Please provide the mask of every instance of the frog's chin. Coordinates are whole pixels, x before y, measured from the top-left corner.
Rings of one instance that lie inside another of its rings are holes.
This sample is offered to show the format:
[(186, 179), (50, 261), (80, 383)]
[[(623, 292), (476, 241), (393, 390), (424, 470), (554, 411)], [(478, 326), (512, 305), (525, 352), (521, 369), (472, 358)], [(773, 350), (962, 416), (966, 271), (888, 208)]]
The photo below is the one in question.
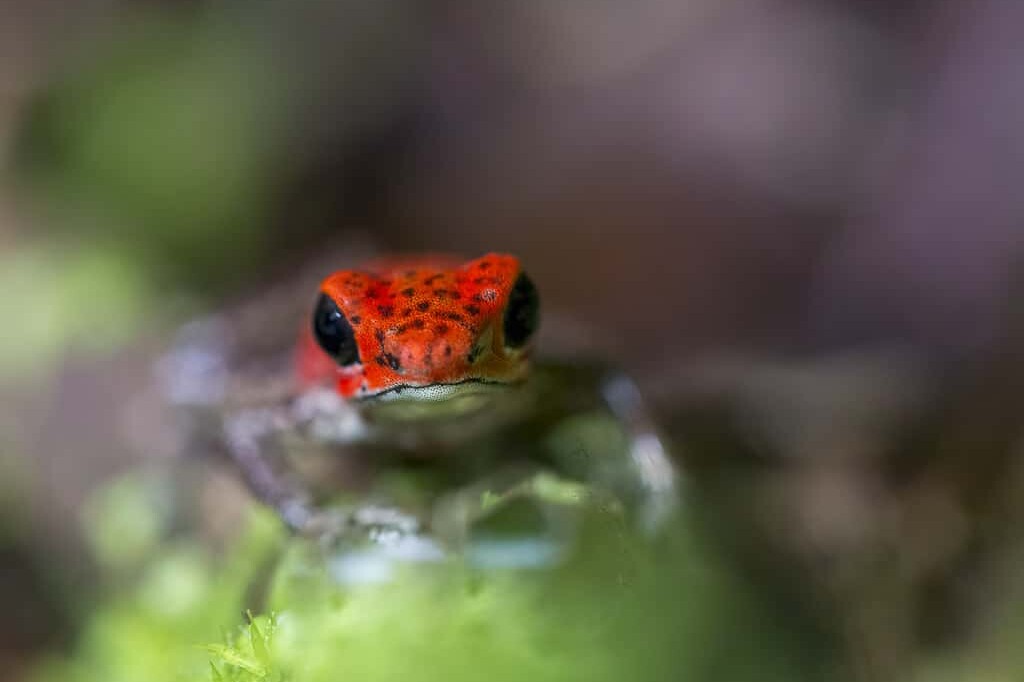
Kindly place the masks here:
[(514, 390), (517, 384), (483, 379), (468, 379), (459, 382), (424, 385), (407, 385), (397, 386), (380, 393), (359, 399), (357, 404), (361, 410), (381, 416), (404, 419), (417, 419), (468, 414), (488, 408), (497, 400)]

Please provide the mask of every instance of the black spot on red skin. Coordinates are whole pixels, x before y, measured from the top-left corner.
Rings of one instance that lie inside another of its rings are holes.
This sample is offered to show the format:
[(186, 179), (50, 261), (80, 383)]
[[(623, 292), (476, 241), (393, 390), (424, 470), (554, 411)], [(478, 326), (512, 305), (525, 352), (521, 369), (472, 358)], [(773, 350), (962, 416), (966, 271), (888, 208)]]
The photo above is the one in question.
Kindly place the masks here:
[(411, 287), (401, 290), (401, 294), (407, 298), (412, 298), (415, 294), (415, 289)]
[(428, 286), (432, 285), (435, 281), (443, 277), (443, 274), (435, 274), (423, 280), (423, 283)]
[(390, 353), (385, 353), (384, 358), (391, 369), (396, 372), (401, 372), (402, 367), (401, 363), (398, 357)]
[[(426, 322), (421, 318), (415, 318), (400, 325), (395, 329), (396, 333), (401, 334), (411, 329), (421, 330), (425, 328)], [(411, 309), (408, 309), (402, 313), (407, 317), (412, 313)]]
[(481, 270), (486, 270), (490, 268), (492, 264), (488, 261), (483, 261), (478, 264), (478, 268)]
[(473, 304), (469, 304), (464, 306), (464, 310), (470, 315), (475, 316), (480, 313), (480, 308)]
[(444, 355), (449, 358), (452, 354), (452, 349), (450, 345), (446, 345), (444, 351)]
[(486, 280), (487, 282), (487, 278), (481, 276), (473, 279), (473, 283), (478, 285), (483, 284)]
[(395, 307), (391, 306), (382, 305), (377, 307), (378, 312), (382, 318), (388, 319), (394, 315), (394, 308)]
[(410, 307), (406, 307), (408, 308), (403, 309), (401, 313), (402, 318), (403, 317), (410, 317), (413, 313), (413, 309)]
[(422, 301), (415, 306), (421, 312), (426, 312), (430, 307), (430, 301)]
[(378, 355), (373, 359), (378, 365), (387, 367), (388, 363), (384, 355)]
[(438, 324), (434, 327), (434, 331), (436, 335), (440, 336), (448, 333), (449, 329), (448, 325), (442, 324)]
[(349, 319), (351, 324), (356, 325), (360, 324), (361, 320), (361, 317), (357, 315), (354, 315), (350, 318)]
[(383, 344), (385, 336), (384, 332), (383, 331), (379, 329), (375, 331), (375, 337), (378, 342), (379, 343)]

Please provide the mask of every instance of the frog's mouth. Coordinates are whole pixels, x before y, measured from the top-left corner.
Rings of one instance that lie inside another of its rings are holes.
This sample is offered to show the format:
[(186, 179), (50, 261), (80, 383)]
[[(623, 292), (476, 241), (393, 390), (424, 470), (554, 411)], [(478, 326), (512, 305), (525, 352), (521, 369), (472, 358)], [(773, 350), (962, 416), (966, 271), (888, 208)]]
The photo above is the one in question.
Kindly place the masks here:
[(435, 383), (423, 385), (404, 384), (391, 387), (378, 393), (357, 398), (356, 402), (365, 403), (380, 401), (388, 401), (405, 400), (421, 402), (437, 402), (449, 400), (460, 395), (483, 394), (489, 394), (498, 391), (506, 390), (514, 384), (507, 382), (481, 378), (468, 378), (456, 382), (446, 383)]
[(412, 419), (459, 415), (477, 411), (492, 405), (495, 400), (515, 389), (521, 382), (512, 383), (480, 378), (469, 378), (457, 382), (420, 385), (397, 385), (379, 393), (358, 398), (354, 401), (360, 408), (385, 413), (389, 416)]

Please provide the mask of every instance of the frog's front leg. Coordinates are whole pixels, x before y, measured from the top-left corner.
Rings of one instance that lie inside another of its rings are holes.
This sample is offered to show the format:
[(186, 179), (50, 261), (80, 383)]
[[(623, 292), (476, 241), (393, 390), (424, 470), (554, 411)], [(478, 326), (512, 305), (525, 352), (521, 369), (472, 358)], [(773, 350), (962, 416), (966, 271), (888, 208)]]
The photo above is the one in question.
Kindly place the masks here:
[(275, 509), (287, 526), (297, 533), (322, 539), (336, 539), (343, 534), (360, 534), (372, 537), (390, 531), (406, 534), (416, 530), (416, 520), (397, 511), (369, 514), (365, 509), (350, 513), (335, 507), (318, 507), (309, 487), (288, 463), (289, 447), (309, 443), (336, 451), (331, 454), (343, 456), (346, 447), (355, 445), (367, 437), (367, 427), (356, 411), (332, 391), (318, 389), (305, 392), (296, 399), (275, 405), (238, 410), (224, 419), (224, 446), (241, 471), (250, 490), (257, 499)]
[(679, 484), (676, 466), (669, 454), (663, 436), (659, 433), (639, 391), (631, 379), (620, 372), (609, 372), (602, 377), (600, 384), (601, 398), (626, 435), (627, 456), (636, 497), (640, 524), (645, 531), (652, 532), (663, 526), (675, 511), (679, 503)]
[(600, 392), (605, 405), (614, 416), (625, 434), (628, 460), (638, 499), (639, 521), (644, 531), (653, 532), (662, 527), (678, 507), (679, 495), (677, 469), (635, 383), (621, 372), (613, 371), (605, 374), (600, 381)]
[(246, 409), (225, 417), (223, 445), (240, 470), (249, 489), (256, 498), (276, 510), (282, 520), (295, 532), (307, 533), (317, 515), (313, 507), (312, 496), (304, 487), (290, 479), (283, 466), (285, 460), (281, 437), (282, 433), (295, 427), (294, 416), (289, 406), (280, 406)]
[[(541, 512), (545, 528), (534, 539), (546, 539), (561, 547), (572, 534), (584, 508), (632, 522), (642, 534), (654, 535), (664, 530), (679, 505), (679, 476), (664, 442), (635, 384), (622, 373), (598, 369), (574, 374), (574, 389), (585, 388), (583, 401), (579, 401), (581, 390), (558, 391), (537, 402), (543, 412), (558, 415), (553, 427), (542, 438), (541, 461), (530, 466), (523, 461), (495, 469), (469, 484), (442, 497), (432, 519), (433, 530), (454, 545), (469, 546), (472, 530), (520, 503)], [(486, 544), (497, 542), (486, 530), (481, 533)], [(505, 539), (512, 548), (520, 538), (513, 533)], [(555, 382), (562, 389), (567, 384)]]

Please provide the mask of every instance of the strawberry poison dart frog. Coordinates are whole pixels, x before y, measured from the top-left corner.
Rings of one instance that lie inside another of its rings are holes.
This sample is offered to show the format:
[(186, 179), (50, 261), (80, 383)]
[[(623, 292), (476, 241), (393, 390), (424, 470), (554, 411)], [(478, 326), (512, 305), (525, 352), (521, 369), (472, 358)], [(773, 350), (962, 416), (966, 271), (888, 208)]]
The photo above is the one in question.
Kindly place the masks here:
[[(647, 528), (658, 524), (676, 503), (675, 469), (630, 380), (605, 366), (580, 360), (537, 360), (533, 343), (540, 324), (540, 298), (535, 286), (515, 256), (493, 253), (466, 261), (443, 254), (373, 260), (339, 271), (320, 270), (320, 284), (297, 294), (286, 287), (229, 314), (189, 326), (162, 368), (173, 400), (187, 406), (199, 442), (228, 453), (236, 461), (255, 496), (275, 509), (289, 526), (302, 533), (393, 523), (405, 529), (435, 530), (440, 509), (469, 500), (470, 510), (458, 517), (472, 519), (482, 500), (531, 489), (538, 475), (604, 495), (628, 516)], [(408, 495), (409, 485), (388, 487), (396, 472), (409, 472), (418, 494)], [(278, 348), (291, 330), (298, 330), (298, 343), (283, 354)], [(330, 501), (348, 493), (350, 507)], [(395, 512), (366, 514), (368, 508)]]

